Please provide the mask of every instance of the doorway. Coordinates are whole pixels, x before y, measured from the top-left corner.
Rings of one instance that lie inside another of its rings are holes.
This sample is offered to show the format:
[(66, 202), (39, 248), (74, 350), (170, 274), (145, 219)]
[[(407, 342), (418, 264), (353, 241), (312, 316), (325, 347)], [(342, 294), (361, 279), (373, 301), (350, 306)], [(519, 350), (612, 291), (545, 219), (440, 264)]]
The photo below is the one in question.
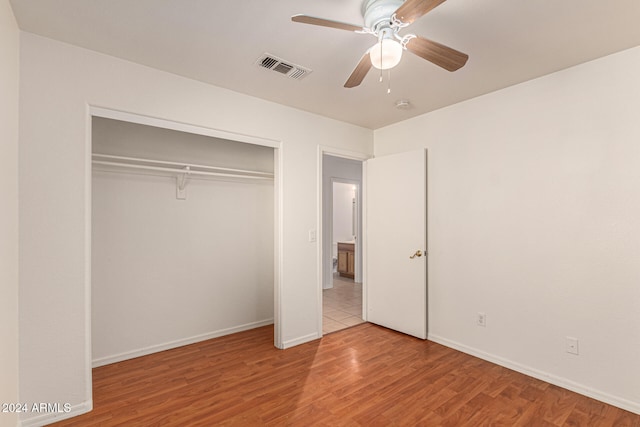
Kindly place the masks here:
[(320, 154), (322, 161), (321, 198), (322, 202), (321, 227), (322, 231), (321, 236), (322, 241), (320, 246), (322, 271), (320, 283), (321, 300), (321, 329), (323, 334), (334, 332), (364, 322), (363, 312), (362, 211), (362, 181), (363, 159), (356, 159), (325, 152)]
[[(360, 239), (355, 241), (361, 250), (364, 263), (362, 282), (362, 319), (394, 330), (425, 339), (427, 335), (427, 281), (428, 277), (427, 210), (427, 153), (424, 149), (373, 158), (334, 149), (319, 147), (319, 197), (321, 204), (319, 225), (322, 243), (317, 251), (322, 268), (318, 284), (318, 330), (322, 331), (322, 291), (331, 272), (327, 200), (333, 171), (329, 166), (334, 158), (340, 161), (355, 161), (362, 166), (360, 199), (366, 193), (366, 204), (362, 203), (362, 218), (367, 224), (360, 223)], [(361, 230), (367, 229), (366, 236)], [(393, 223), (397, 227), (388, 227)]]

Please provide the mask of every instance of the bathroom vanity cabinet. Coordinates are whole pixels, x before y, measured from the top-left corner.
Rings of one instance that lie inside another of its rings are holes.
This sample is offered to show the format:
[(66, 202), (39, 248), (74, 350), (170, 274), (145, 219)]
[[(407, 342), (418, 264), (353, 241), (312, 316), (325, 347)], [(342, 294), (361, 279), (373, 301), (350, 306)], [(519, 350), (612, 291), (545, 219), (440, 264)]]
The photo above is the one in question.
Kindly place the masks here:
[(338, 267), (337, 269), (339, 274), (343, 277), (347, 277), (353, 279), (355, 272), (355, 242), (338, 242)]

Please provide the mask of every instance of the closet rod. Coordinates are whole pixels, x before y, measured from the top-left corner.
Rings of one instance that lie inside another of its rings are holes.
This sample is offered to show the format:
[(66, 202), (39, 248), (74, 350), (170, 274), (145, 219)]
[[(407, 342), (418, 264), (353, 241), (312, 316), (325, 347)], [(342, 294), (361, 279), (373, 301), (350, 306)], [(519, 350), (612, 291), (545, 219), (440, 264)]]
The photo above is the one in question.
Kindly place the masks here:
[[(249, 170), (227, 168), (205, 165), (181, 163), (168, 161), (139, 158), (95, 153), (92, 155), (94, 163), (103, 164), (108, 164), (114, 166), (128, 165), (124, 167), (137, 166), (144, 166), (118, 162), (120, 161), (129, 162), (152, 163), (158, 165), (177, 166), (181, 168), (189, 167), (191, 169), (191, 173), (195, 172), (192, 168), (203, 169), (210, 171), (221, 171), (231, 173), (227, 176), (247, 176), (273, 178), (273, 173)], [(168, 168), (164, 168), (168, 171), (185, 172), (182, 169)], [(103, 159), (115, 160), (115, 162), (111, 162), (105, 163), (99, 160), (94, 160), (98, 158)]]
[[(229, 173), (213, 172), (180, 169), (157, 166), (140, 165), (116, 162), (93, 160), (93, 164), (138, 169), (159, 171), (170, 172), (180, 174), (227, 177), (231, 177), (247, 179), (268, 180), (273, 180), (272, 176), (258, 176), (238, 174)], [(185, 167), (191, 165), (184, 165)]]

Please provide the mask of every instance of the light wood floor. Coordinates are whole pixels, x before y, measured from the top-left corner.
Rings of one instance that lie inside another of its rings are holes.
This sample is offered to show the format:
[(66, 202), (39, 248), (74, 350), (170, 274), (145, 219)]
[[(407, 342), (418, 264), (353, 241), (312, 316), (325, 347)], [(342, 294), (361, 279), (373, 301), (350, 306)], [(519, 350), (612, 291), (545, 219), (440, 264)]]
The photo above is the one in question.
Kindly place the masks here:
[(314, 425), (339, 426), (640, 426), (639, 416), (428, 341), (424, 341), (366, 323), (287, 350), (278, 350), (273, 347), (273, 327), (264, 327), (94, 369), (94, 412), (56, 424), (60, 426), (241, 426), (278, 425), (307, 426)]
[(323, 334), (329, 333), (344, 329), (364, 322), (362, 318), (362, 284), (335, 274), (333, 278), (333, 288), (323, 290)]

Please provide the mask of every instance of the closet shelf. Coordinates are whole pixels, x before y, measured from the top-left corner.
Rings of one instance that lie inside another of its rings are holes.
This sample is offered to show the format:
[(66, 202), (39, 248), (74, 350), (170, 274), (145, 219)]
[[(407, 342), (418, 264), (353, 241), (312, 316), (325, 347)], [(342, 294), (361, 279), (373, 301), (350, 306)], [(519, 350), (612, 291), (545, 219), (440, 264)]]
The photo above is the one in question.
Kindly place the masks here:
[(124, 168), (174, 173), (178, 175), (189, 175), (210, 176), (236, 178), (263, 180), (273, 180), (273, 173), (249, 170), (226, 168), (206, 165), (202, 165), (140, 158), (93, 153), (91, 162), (95, 165)]

